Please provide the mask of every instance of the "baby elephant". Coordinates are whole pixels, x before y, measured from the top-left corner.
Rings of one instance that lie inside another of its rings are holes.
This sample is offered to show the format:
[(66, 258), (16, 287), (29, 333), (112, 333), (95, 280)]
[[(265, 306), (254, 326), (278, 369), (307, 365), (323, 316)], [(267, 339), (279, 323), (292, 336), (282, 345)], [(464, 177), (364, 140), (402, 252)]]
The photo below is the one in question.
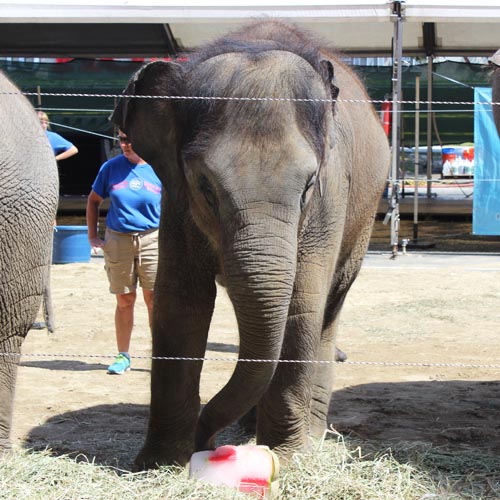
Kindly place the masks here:
[[(229, 382), (200, 412), (199, 382), (202, 362), (152, 361), (151, 402), (148, 436), (135, 464), (140, 468), (172, 463), (185, 464), (194, 450), (213, 449), (217, 432), (257, 406), (257, 441), (283, 454), (306, 447), (310, 435), (320, 435), (326, 427), (332, 381), (332, 363), (309, 363), (315, 360), (335, 360), (334, 340), (344, 299), (360, 269), (389, 167), (389, 148), (382, 126), (359, 79), (334, 52), (291, 24), (261, 20), (190, 53), (188, 62), (153, 62), (132, 77), (112, 119), (128, 135), (139, 155), (151, 164), (164, 184), (160, 233), (160, 256), (155, 292), (153, 331), (153, 356), (204, 357), (216, 293), (215, 277), (221, 275), (234, 308), (239, 330), (239, 361)], [(174, 96), (198, 97), (178, 100)], [(143, 96), (169, 96), (153, 99)]]

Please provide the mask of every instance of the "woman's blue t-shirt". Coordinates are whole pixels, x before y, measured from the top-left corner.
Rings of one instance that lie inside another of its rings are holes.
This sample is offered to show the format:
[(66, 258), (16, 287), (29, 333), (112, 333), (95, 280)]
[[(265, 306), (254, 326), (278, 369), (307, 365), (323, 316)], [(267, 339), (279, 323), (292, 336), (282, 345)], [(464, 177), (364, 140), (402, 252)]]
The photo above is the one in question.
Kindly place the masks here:
[(161, 193), (162, 187), (161, 182), (149, 164), (135, 164), (129, 161), (124, 155), (120, 155), (109, 160), (102, 165), (94, 182), (91, 189), (104, 199), (111, 198), (106, 220), (107, 227), (115, 231), (126, 233), (140, 232), (159, 227), (161, 203)]
[(48, 138), (55, 155), (59, 154), (66, 151), (72, 147), (73, 147), (73, 143), (72, 143), (60, 135), (52, 131), (46, 130), (46, 134)]

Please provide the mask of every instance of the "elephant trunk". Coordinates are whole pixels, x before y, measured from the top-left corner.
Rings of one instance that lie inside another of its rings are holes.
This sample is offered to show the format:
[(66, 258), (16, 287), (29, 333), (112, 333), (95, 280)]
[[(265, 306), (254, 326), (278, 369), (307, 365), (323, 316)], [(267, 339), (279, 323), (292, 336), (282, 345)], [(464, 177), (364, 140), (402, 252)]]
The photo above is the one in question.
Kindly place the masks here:
[[(225, 247), (224, 262), (224, 271), (227, 289), (234, 308), (238, 324), (240, 341), (239, 359), (272, 360), (279, 360), (296, 272), (297, 222), (284, 222), (282, 218), (270, 217), (266, 219), (259, 215), (259, 222), (243, 224), (233, 235), (232, 241)], [(262, 361), (258, 362), (239, 361), (228, 383), (207, 405), (200, 416), (196, 437), (196, 449), (207, 449), (213, 447), (216, 433), (249, 411), (262, 397), (269, 385), (276, 369), (277, 362)]]

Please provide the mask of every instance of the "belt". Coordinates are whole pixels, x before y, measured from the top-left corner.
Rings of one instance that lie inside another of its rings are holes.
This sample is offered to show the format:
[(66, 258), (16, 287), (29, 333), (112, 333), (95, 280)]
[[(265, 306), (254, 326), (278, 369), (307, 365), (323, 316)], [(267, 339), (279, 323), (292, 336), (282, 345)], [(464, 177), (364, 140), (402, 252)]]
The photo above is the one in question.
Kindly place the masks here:
[(145, 236), (154, 232), (158, 231), (158, 228), (152, 228), (144, 231), (138, 232), (134, 232), (126, 233), (115, 231), (109, 228), (106, 229), (111, 232), (125, 237), (129, 237), (132, 239), (132, 243), (136, 250), (138, 258), (138, 263), (140, 267), (141, 263), (141, 251), (142, 245), (141, 239)]
[(108, 228), (105, 229), (113, 233), (124, 236), (130, 236), (137, 235), (141, 236), (145, 235), (158, 231), (158, 228), (153, 228), (142, 231), (124, 232), (116, 231), (108, 227)]

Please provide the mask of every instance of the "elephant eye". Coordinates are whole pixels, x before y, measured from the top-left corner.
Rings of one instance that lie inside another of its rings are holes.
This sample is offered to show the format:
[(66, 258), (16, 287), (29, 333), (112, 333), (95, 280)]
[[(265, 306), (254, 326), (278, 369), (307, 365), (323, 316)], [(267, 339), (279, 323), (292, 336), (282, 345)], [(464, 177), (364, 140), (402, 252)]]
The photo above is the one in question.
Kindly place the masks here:
[(203, 175), (198, 178), (198, 188), (204, 197), (208, 205), (213, 208), (216, 208), (217, 204), (217, 199), (214, 191), (208, 179)]

